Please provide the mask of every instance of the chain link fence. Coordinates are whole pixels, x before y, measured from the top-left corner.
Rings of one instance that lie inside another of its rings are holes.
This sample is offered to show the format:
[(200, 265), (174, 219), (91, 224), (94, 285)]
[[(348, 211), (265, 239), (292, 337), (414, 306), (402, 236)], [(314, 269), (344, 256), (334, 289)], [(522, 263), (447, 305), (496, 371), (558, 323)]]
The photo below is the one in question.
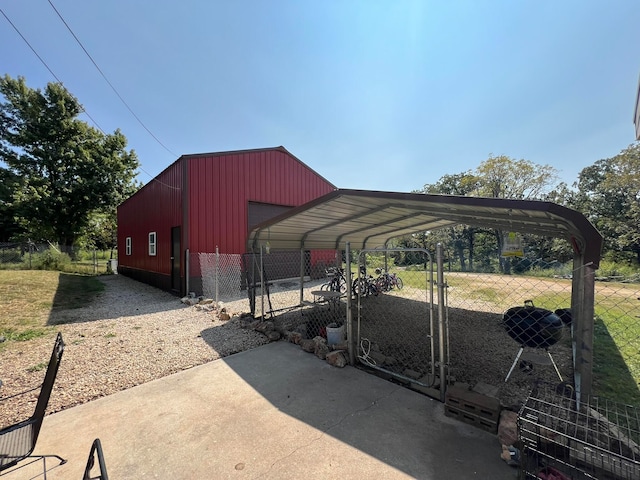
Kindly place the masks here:
[(82, 250), (78, 248), (71, 248), (45, 243), (28, 242), (0, 242), (0, 269), (9, 270), (30, 270), (34, 269), (47, 270), (56, 270), (87, 274), (116, 273), (117, 269), (117, 261), (111, 258), (112, 252), (100, 252), (96, 250)]
[(264, 251), (254, 254), (250, 253), (244, 254), (199, 253), (191, 254), (191, 262), (197, 261), (199, 277), (191, 280), (193, 285), (202, 285), (202, 295), (211, 298), (218, 304), (236, 312), (247, 312), (256, 317), (273, 318), (282, 313), (298, 308), (306, 302), (313, 302), (314, 297), (311, 291), (322, 286), (326, 282), (327, 269), (335, 260), (336, 252), (312, 251), (285, 251), (269, 252)]
[(0, 263), (3, 269), (16, 269), (33, 268), (33, 257), (36, 252), (43, 248), (43, 247), (30, 242), (26, 243), (2, 242), (0, 245)]
[[(437, 388), (444, 377), (451, 383), (487, 388), (506, 405), (522, 404), (535, 384), (573, 382), (573, 350), (590, 346), (573, 346), (571, 317), (572, 277), (583, 273), (572, 271), (572, 265), (558, 261), (507, 258), (509, 273), (500, 273), (498, 266), (480, 273), (455, 271), (455, 266), (445, 254), (442, 271), (442, 301), (438, 298), (437, 273), (431, 253), (420, 248), (354, 252), (350, 265), (351, 277), (348, 285), (345, 258), (336, 259), (336, 252), (259, 252), (254, 255), (197, 254), (202, 274), (203, 293), (235, 312), (249, 312), (257, 318), (271, 319), (287, 330), (297, 331), (309, 339), (319, 335), (327, 337), (327, 329), (346, 327), (346, 299), (351, 294), (355, 353), (359, 364), (423, 392)], [(640, 284), (635, 277), (603, 277), (596, 278), (593, 358), (594, 380), (593, 393), (633, 404), (640, 404)], [(437, 321), (440, 315), (445, 319), (441, 330)]]

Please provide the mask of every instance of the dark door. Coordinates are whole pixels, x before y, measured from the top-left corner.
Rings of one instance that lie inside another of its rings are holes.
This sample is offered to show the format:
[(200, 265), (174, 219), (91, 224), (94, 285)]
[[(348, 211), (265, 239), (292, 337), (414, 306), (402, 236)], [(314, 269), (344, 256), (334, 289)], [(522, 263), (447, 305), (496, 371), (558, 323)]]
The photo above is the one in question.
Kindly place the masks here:
[(172, 227), (171, 232), (172, 243), (171, 244), (171, 288), (176, 291), (181, 292), (181, 276), (180, 278), (181, 270), (181, 229), (178, 225), (177, 227)]

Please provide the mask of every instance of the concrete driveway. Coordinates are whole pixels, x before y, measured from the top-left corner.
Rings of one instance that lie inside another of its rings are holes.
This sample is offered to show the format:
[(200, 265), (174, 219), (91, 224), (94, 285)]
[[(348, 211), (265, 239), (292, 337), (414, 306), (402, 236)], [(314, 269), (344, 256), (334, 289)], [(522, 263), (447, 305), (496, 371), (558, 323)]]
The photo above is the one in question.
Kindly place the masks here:
[[(46, 417), (35, 453), (55, 453), (69, 459), (66, 464), (53, 468), (55, 462), (48, 460), (47, 479), (81, 479), (92, 441), (101, 438), (110, 479), (158, 478), (163, 479), (326, 479), (399, 478), (439, 479), (515, 479), (517, 471), (500, 460), (501, 449), (496, 436), (446, 417), (441, 403), (352, 367), (337, 369), (290, 343), (276, 342), (215, 361), (72, 408)], [(5, 478), (32, 478), (28, 467)]]

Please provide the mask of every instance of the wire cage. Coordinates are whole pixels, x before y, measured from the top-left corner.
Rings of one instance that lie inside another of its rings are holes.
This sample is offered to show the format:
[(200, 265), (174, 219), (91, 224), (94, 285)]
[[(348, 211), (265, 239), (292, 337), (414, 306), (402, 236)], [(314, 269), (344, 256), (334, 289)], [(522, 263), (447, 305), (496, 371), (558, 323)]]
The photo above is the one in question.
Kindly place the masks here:
[(543, 479), (547, 478), (570, 479), (640, 480), (640, 409), (592, 396), (577, 403), (572, 388), (560, 383), (555, 389), (547, 386), (536, 388), (523, 405), (518, 417), (518, 432), (522, 447), (520, 478)]

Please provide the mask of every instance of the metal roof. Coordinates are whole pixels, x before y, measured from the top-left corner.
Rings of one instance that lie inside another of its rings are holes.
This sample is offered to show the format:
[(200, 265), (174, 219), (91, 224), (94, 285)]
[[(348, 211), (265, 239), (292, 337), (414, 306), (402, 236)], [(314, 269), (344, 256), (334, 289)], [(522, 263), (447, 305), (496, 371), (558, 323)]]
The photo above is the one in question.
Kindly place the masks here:
[(387, 241), (395, 237), (423, 231), (430, 231), (459, 224), (553, 237), (564, 238), (572, 244), (576, 252), (582, 256), (584, 263), (593, 262), (594, 268), (598, 268), (603, 241), (602, 237), (592, 224), (579, 212), (550, 202), (477, 197), (338, 189), (259, 225), (250, 232), (249, 247), (255, 249), (268, 241), (271, 249), (343, 249), (347, 240), (356, 249), (384, 247)]

